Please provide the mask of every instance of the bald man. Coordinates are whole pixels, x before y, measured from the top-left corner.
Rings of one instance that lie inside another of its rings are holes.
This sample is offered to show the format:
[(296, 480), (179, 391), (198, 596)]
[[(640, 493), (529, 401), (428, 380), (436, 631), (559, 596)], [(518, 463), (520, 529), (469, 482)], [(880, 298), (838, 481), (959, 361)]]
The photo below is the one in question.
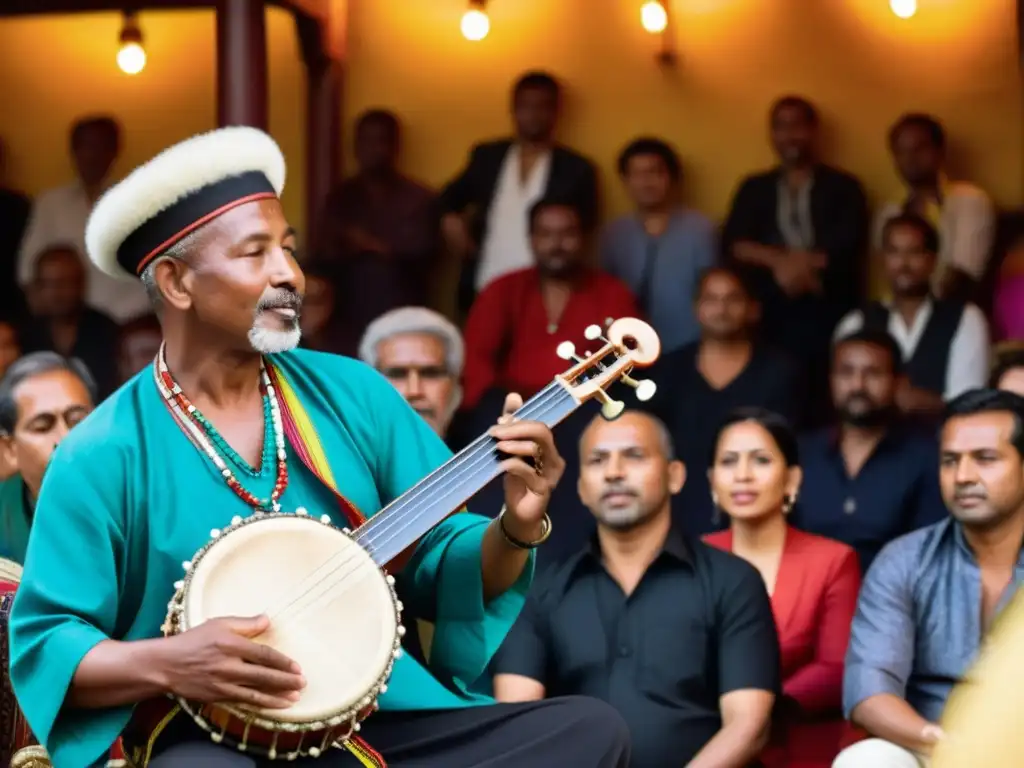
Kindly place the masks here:
[(548, 570), (536, 583), (519, 618), (495, 660), (495, 696), (502, 702), (527, 701), (576, 692), (604, 698), (621, 713), (630, 727), (633, 744), (631, 768), (661, 768), (668, 765), (687, 765), (691, 768), (751, 764), (763, 746), (779, 681), (779, 651), (774, 621), (763, 580), (752, 566), (729, 554), (690, 540), (673, 524), (669, 499), (684, 486), (686, 468), (675, 457), (668, 431), (653, 415), (628, 411), (611, 423), (597, 416), (584, 431), (580, 444), (579, 498), (597, 520), (597, 536), (565, 563)]

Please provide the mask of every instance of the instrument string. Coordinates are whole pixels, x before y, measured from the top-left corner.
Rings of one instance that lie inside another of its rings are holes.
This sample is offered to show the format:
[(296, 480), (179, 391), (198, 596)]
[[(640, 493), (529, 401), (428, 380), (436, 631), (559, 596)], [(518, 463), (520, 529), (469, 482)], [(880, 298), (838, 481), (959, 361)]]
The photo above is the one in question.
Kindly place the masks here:
[[(484, 433), (451, 460), (427, 476), (411, 489), (383, 509), (356, 530), (353, 540), (372, 556), (374, 548), (381, 548), (397, 539), (402, 533), (422, 521), (418, 519), (407, 520), (401, 513), (434, 493), (436, 486), (444, 484), (450, 489), (457, 486), (460, 480), (486, 466), (497, 454), (494, 438)], [(329, 578), (354, 560), (358, 560), (358, 555), (342, 552), (329, 558), (300, 581), (299, 588), (312, 579), (314, 583), (293, 598), (285, 598), (284, 605), (276, 604), (265, 612), (271, 618), (279, 617), (313, 591), (325, 586), (327, 592), (358, 569), (358, 564), (338, 579)], [(557, 395), (569, 396), (560, 384), (553, 382), (514, 414), (517, 418), (543, 419), (557, 410), (562, 401)], [(331, 564), (336, 566), (321, 578), (317, 575)], [(374, 547), (363, 546), (371, 536), (376, 540)], [(314, 605), (322, 594), (319, 590), (314, 599)]]
[[(328, 577), (353, 560), (357, 559), (358, 555), (341, 552), (329, 558), (300, 582), (300, 585), (313, 579), (313, 584), (298, 595), (287, 602), (282, 606), (268, 612), (269, 617), (280, 616), (290, 606), (295, 604), (311, 591), (327, 584), (329, 590), (332, 582)], [(382, 536), (380, 544), (386, 544), (396, 538), (405, 530), (418, 521), (405, 521), (398, 515), (392, 515), (391, 524), (381, 527), (381, 534), (390, 532), (390, 536)], [(460, 465), (455, 468), (456, 472), (448, 472), (448, 479), (459, 479), (449, 477), (453, 474), (465, 475), (470, 474), (495, 455), (496, 451), (492, 445), (488, 450), (482, 453), (478, 451), (474, 463), (467, 467)], [(541, 419), (553, 410), (550, 396), (543, 398), (545, 402), (539, 397), (532, 402), (541, 407), (530, 410), (541, 410), (535, 415)], [(315, 579), (316, 575), (325, 568), (332, 565), (337, 566), (321, 579)], [(405, 496), (414, 497), (415, 488)], [(449, 470), (454, 466), (450, 463), (445, 465)], [(380, 513), (372, 519), (378, 519)], [(369, 551), (364, 546), (363, 551)], [(525, 411), (525, 406), (520, 411)]]
[[(330, 595), (335, 587), (349, 578), (352, 574), (361, 569), (359, 554), (341, 552), (331, 557), (315, 570), (311, 576), (325, 567), (335, 564), (334, 568), (322, 577), (315, 580), (311, 585), (289, 600), (282, 606), (267, 614), (270, 619), (279, 618), (289, 613), (293, 607), (300, 612), (296, 616), (304, 613), (307, 609), (315, 606), (321, 602), (321, 598), (332, 599), (337, 595)], [(382, 543), (392, 540), (402, 533), (409, 525), (400, 525), (396, 531), (392, 524), (392, 535), (384, 539)], [(296, 608), (300, 602), (315, 591), (311, 602), (301, 607)], [(355, 561), (354, 567), (348, 569), (335, 578), (330, 578)], [(547, 415), (552, 409), (550, 404), (538, 416)], [(300, 582), (300, 586), (311, 579), (308, 576)], [(492, 456), (496, 452), (492, 447), (490, 452)]]

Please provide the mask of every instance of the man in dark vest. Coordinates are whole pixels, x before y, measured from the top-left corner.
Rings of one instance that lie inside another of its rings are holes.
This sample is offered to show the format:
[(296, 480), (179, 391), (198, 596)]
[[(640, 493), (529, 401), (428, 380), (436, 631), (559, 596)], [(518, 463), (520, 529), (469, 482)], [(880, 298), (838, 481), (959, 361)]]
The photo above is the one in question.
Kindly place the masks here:
[(897, 393), (897, 404), (905, 414), (926, 418), (941, 413), (944, 402), (971, 388), (984, 386), (987, 374), (990, 349), (987, 323), (981, 310), (975, 305), (935, 297), (931, 290), (932, 276), (937, 264), (939, 241), (937, 232), (925, 219), (914, 213), (904, 213), (888, 220), (882, 231), (884, 267), (890, 297), (886, 302), (874, 301), (842, 318), (836, 329), (835, 338), (842, 338), (861, 328), (888, 331), (897, 342), (904, 355), (905, 383)]

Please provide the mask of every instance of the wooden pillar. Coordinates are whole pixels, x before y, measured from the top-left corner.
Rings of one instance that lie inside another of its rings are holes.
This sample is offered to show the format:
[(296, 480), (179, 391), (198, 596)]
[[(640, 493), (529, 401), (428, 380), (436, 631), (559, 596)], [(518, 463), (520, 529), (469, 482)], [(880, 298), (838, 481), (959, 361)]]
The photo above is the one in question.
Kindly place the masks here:
[(267, 109), (267, 61), (264, 0), (217, 0), (216, 10), (217, 58), (217, 100), (218, 122), (219, 126), (246, 125), (266, 130), (268, 122)]
[(315, 258), (321, 242), (319, 221), (326, 197), (341, 175), (342, 115), (345, 39), (347, 12), (347, 0), (322, 0), (322, 14), (319, 18), (297, 17), (297, 29), (307, 73), (306, 144), (307, 159), (306, 178), (307, 240)]
[(1019, 62), (1022, 73), (1024, 73), (1024, 0), (1017, 0), (1017, 18), (1018, 40)]

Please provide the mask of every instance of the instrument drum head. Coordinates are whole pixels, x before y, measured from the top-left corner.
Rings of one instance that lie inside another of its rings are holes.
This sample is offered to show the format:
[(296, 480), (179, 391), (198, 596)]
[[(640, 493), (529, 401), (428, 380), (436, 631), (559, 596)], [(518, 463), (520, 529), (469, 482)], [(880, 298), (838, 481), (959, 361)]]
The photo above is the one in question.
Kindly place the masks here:
[(298, 663), (307, 682), (299, 700), (286, 710), (253, 710), (277, 722), (302, 724), (325, 720), (356, 707), (387, 675), (398, 639), (399, 617), (393, 592), (387, 578), (367, 552), (343, 532), (304, 515), (285, 515), (253, 519), (222, 534), (194, 560), (186, 582), (182, 620), (186, 630), (215, 617), (268, 615), (271, 629), (254, 640), (271, 646)]

